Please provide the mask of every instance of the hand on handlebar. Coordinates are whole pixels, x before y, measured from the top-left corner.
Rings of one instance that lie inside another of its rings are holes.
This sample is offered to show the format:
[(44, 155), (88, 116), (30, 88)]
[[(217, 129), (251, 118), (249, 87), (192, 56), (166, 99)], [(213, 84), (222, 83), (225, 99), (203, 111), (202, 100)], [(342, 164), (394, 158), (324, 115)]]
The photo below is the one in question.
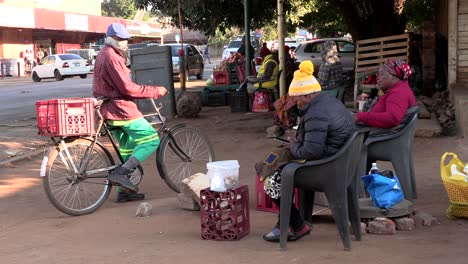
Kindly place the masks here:
[(158, 87), (158, 93), (156, 97), (154, 98), (158, 98), (163, 96), (168, 93), (167, 92), (167, 91), (164, 87), (160, 86), (162, 87)]

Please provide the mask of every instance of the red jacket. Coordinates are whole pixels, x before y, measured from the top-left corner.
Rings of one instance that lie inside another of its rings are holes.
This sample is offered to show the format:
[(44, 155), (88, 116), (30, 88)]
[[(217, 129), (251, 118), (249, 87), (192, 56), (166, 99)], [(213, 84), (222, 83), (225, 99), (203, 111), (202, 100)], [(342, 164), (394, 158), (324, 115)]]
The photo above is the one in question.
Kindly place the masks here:
[(407, 110), (416, 105), (416, 100), (414, 95), (407, 82), (408, 81), (400, 81), (384, 95), (379, 98), (377, 103), (372, 108), (370, 112), (360, 112), (357, 116), (357, 122), (361, 122), (373, 127), (382, 128), (391, 128), (399, 124), (402, 120)]
[(114, 48), (106, 44), (97, 57), (95, 62), (93, 86), (93, 93), (94, 97), (99, 97), (104, 96), (111, 99), (108, 103), (104, 104), (101, 109), (104, 118), (112, 120), (130, 120), (142, 117), (141, 113), (138, 109), (134, 99), (155, 98), (161, 97), (159, 91), (164, 87), (141, 85), (135, 84), (130, 78), (130, 71), (126, 66), (126, 59)]

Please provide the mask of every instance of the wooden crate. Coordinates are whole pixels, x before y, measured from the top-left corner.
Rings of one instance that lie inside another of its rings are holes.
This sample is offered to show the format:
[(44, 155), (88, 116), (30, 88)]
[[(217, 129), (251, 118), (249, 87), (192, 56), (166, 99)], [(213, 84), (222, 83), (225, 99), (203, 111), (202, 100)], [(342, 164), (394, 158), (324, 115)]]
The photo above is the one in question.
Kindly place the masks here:
[[(389, 58), (400, 59), (408, 61), (410, 50), (410, 34), (403, 34), (401, 35), (389, 36), (385, 37), (362, 40), (356, 42), (355, 71), (355, 80), (356, 80), (354, 92), (354, 101), (356, 101), (358, 90), (359, 75), (367, 72), (374, 71)], [(364, 88), (368, 89), (372, 87), (364, 86)]]

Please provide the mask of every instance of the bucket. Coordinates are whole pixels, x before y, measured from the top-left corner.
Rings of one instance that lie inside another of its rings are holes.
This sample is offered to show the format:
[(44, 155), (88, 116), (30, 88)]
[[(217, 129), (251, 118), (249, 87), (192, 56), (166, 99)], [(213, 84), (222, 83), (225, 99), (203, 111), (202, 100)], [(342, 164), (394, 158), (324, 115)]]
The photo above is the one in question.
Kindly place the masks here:
[(234, 188), (238, 185), (239, 181), (239, 170), (240, 166), (237, 160), (228, 160), (224, 161), (219, 161), (207, 163), (207, 167), (208, 171), (207, 175), (212, 179), (215, 176), (223, 178), (226, 186), (226, 189), (230, 189)]

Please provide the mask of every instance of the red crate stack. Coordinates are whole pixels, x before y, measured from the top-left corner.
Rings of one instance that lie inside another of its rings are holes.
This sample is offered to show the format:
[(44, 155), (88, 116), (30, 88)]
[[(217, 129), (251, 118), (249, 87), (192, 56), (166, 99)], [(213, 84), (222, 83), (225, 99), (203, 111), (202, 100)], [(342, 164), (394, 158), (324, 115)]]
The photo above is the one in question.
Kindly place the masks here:
[[(260, 178), (258, 174), (256, 177), (255, 188), (255, 192), (256, 196), (255, 198), (256, 206), (255, 204), (256, 210), (270, 212), (277, 213), (279, 212), (279, 208), (275, 205), (270, 197), (265, 193), (264, 188), (264, 181), (260, 182)], [(299, 201), (298, 190), (296, 187), (294, 190), (294, 197), (293, 197), (295, 204), (296, 208), (299, 208)]]
[(202, 239), (211, 240), (238, 240), (246, 235), (250, 232), (249, 199), (248, 186), (244, 185), (225, 192), (216, 192), (212, 191), (208, 188), (200, 191), (200, 196), (201, 232)]
[(38, 130), (38, 134), (45, 136), (68, 136), (89, 135), (95, 133), (94, 124), (95, 124), (94, 115), (94, 98), (78, 98), (76, 99), (54, 99), (47, 101), (40, 101), (36, 102), (37, 123)]
[(230, 84), (229, 77), (229, 72), (227, 71), (213, 71), (213, 74), (215, 85), (226, 85)]

